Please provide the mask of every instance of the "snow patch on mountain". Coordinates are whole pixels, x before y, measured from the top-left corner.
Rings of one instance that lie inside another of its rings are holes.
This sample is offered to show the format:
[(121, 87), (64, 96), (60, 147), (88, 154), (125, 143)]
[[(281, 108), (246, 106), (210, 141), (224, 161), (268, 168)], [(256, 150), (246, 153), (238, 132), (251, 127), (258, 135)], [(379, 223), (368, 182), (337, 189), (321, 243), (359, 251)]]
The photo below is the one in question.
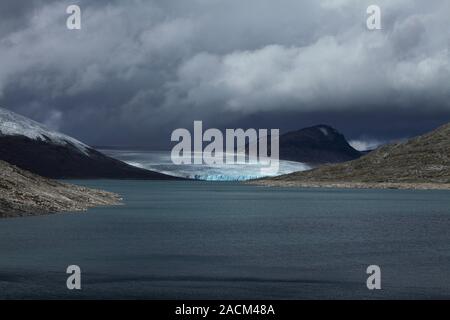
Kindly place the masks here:
[(64, 146), (73, 146), (79, 151), (87, 155), (90, 147), (83, 143), (71, 137), (58, 132), (52, 131), (43, 125), (37, 122), (15, 113), (6, 109), (0, 108), (0, 136), (23, 136), (33, 140), (38, 140)]
[(323, 127), (319, 127), (319, 130), (326, 136), (330, 135), (329, 134), (328, 129)]
[(386, 143), (385, 141), (381, 141), (373, 139), (364, 140), (360, 139), (358, 140), (353, 140), (349, 141), (349, 144), (355, 149), (359, 151), (364, 151), (373, 150)]

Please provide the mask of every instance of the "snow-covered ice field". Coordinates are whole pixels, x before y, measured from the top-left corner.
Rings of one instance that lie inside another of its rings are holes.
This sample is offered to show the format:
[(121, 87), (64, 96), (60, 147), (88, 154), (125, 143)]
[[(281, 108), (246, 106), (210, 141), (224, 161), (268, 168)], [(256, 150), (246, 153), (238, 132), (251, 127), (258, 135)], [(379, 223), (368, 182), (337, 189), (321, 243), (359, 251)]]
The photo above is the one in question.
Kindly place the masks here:
[[(201, 180), (210, 181), (241, 181), (264, 177), (261, 170), (264, 166), (261, 164), (255, 164), (243, 163), (216, 165), (208, 165), (204, 164), (200, 165), (190, 164), (176, 165), (171, 161), (170, 151), (144, 151), (122, 150), (114, 150), (102, 149), (101, 151), (107, 155), (138, 167), (174, 176)], [(279, 171), (271, 176), (276, 175), (288, 174), (297, 171), (303, 171), (311, 168), (303, 163), (279, 160)]]

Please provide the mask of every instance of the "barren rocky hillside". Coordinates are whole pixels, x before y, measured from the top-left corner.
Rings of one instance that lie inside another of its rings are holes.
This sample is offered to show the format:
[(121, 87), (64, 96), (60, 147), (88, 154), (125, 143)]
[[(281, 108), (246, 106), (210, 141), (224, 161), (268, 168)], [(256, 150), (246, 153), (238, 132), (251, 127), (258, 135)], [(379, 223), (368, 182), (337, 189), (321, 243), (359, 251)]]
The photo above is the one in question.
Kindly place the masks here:
[(58, 182), (53, 180), (47, 179), (23, 170), (9, 164), (0, 160), (0, 218), (17, 216), (38, 215), (66, 211), (77, 211), (84, 210), (90, 207), (117, 204), (121, 201), (118, 195), (111, 193)]
[(412, 139), (406, 142), (386, 145), (356, 160), (338, 164), (324, 166), (313, 170), (285, 175), (269, 179), (260, 180), (255, 182), (260, 184), (271, 185), (323, 186), (356, 187), (396, 187), (419, 188), (446, 188), (450, 186), (450, 124), (447, 124), (430, 133)]

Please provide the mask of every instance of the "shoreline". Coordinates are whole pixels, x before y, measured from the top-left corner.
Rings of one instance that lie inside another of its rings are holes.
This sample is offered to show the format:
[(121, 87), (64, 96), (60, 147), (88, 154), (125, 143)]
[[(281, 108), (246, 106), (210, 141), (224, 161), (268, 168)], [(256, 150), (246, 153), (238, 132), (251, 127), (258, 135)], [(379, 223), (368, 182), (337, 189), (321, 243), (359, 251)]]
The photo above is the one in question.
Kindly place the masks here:
[(118, 194), (111, 192), (89, 188), (82, 186), (59, 182), (55, 180), (42, 177), (14, 166), (0, 160), (0, 219), (29, 216), (36, 216), (66, 212), (76, 212), (85, 211), (90, 208), (94, 207), (118, 205), (122, 203), (122, 197)]
[(385, 189), (408, 190), (450, 190), (450, 183), (446, 183), (442, 184), (438, 183), (392, 183), (382, 182), (378, 183), (362, 182), (319, 182), (321, 181), (313, 182), (289, 181), (265, 180), (261, 180), (259, 181), (247, 181), (246, 184), (257, 185), (268, 187), (286, 187), (309, 188), (321, 188), (344, 189)]

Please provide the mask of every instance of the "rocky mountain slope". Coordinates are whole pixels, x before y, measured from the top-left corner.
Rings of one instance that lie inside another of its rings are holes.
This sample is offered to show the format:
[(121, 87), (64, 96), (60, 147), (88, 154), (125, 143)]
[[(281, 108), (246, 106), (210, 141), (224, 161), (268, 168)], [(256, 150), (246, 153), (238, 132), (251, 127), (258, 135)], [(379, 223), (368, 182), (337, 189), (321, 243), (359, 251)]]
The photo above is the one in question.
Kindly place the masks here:
[(347, 161), (359, 158), (362, 154), (349, 145), (345, 137), (335, 129), (326, 125), (319, 125), (280, 135), (280, 158), (286, 160), (302, 162), (314, 164), (335, 163)]
[(7, 110), (0, 108), (0, 160), (13, 164), (25, 170), (50, 178), (71, 178), (75, 179), (94, 178), (129, 179), (168, 180), (176, 178), (159, 173), (134, 167), (115, 159), (108, 157), (79, 141), (66, 135), (49, 130), (44, 126), (32, 120)]
[(450, 188), (450, 124), (447, 124), (430, 133), (411, 139), (406, 142), (386, 145), (356, 160), (334, 165), (327, 165), (308, 171), (295, 173), (274, 178), (260, 180), (256, 182), (264, 185), (321, 186), (356, 187), (431, 188)]
[(79, 211), (95, 206), (114, 205), (120, 203), (120, 197), (112, 193), (67, 184), (44, 178), (13, 166), (3, 161), (0, 161), (0, 218), (21, 216), (36, 215), (66, 211)]
[(363, 154), (350, 146), (345, 137), (335, 129), (327, 125), (319, 125), (310, 127), (280, 135), (279, 140), (279, 155), (282, 160), (301, 162), (314, 166), (329, 163), (338, 163), (356, 159), (362, 156)]

